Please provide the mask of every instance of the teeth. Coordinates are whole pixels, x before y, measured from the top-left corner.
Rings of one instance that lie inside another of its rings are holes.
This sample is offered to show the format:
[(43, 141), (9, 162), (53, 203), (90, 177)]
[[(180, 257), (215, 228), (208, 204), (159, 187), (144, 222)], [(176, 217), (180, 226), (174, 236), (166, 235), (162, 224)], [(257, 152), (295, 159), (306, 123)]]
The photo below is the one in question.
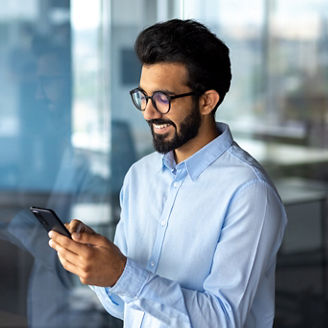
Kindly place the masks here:
[(157, 129), (163, 129), (171, 125), (169, 124), (162, 124), (160, 125), (154, 124), (154, 127)]

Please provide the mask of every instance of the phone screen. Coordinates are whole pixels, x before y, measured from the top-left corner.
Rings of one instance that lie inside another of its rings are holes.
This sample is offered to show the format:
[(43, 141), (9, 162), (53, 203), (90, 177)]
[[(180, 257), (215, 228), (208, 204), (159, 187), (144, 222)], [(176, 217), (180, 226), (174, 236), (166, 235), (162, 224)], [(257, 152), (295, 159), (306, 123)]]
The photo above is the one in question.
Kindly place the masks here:
[(54, 211), (51, 209), (42, 208), (33, 206), (34, 207), (29, 207), (31, 211), (45, 229), (48, 232), (52, 230), (53, 230), (70, 238), (71, 238), (71, 236), (69, 232), (65, 226)]

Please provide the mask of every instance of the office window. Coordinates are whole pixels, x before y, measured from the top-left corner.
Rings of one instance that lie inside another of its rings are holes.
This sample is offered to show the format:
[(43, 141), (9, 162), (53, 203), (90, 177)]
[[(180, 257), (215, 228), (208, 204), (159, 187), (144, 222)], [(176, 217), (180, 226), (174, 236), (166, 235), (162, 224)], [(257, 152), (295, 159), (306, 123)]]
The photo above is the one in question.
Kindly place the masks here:
[[(0, 68), (1, 110), (0, 139), (2, 154), (0, 161), (0, 290), (0, 325), (20, 327), (85, 327), (122, 326), (121, 321), (112, 319), (102, 307), (92, 291), (75, 277), (63, 269), (56, 255), (48, 245), (48, 235), (29, 210), (29, 206), (52, 208), (64, 222), (78, 217), (98, 231), (112, 239), (118, 215), (117, 202), (119, 186), (128, 167), (135, 158), (132, 139), (126, 131), (125, 122), (111, 122), (110, 103), (110, 27), (111, 21), (109, 3), (105, 1), (76, 1), (28, 0), (22, 5), (22, 1), (1, 1), (0, 18)], [(121, 155), (119, 164), (112, 159), (113, 141), (127, 144), (128, 149), (116, 146)]]

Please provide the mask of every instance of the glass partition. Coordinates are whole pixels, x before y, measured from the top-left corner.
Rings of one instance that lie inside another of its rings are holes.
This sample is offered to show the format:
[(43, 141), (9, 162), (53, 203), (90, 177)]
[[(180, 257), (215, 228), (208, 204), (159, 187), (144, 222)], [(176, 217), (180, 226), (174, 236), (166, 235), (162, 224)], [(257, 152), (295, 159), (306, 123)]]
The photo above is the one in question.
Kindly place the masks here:
[(118, 129), (120, 136), (114, 135), (110, 107), (110, 35), (111, 13), (108, 1), (74, 1), (28, 0), (22, 5), (22, 1), (1, 1), (0, 18), (0, 64), (2, 73), (0, 77), (1, 105), (0, 139), (2, 154), (0, 161), (0, 291), (0, 325), (19, 327), (85, 327), (122, 326), (121, 321), (112, 319), (105, 311), (92, 291), (62, 267), (55, 253), (48, 245), (48, 235), (29, 210), (30, 206), (52, 208), (65, 223), (79, 217), (100, 232), (112, 238), (117, 218), (113, 216), (117, 208), (118, 187), (114, 187), (114, 176), (120, 184), (128, 164), (122, 166), (126, 159), (126, 152), (121, 156), (117, 168), (113, 168), (113, 139), (118, 138), (115, 142), (132, 142), (130, 137)]

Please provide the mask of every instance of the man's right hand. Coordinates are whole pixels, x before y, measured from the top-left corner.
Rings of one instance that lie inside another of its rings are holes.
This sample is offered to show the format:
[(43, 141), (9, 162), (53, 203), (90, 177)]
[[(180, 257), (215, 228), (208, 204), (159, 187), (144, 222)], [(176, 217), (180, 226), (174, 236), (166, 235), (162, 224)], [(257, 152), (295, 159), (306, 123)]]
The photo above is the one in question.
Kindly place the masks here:
[(72, 236), (72, 239), (54, 231), (49, 232), (50, 241), (48, 245), (57, 251), (59, 259), (65, 269), (77, 275), (82, 283), (92, 285), (104, 287), (110, 287), (114, 285), (122, 274), (126, 265), (127, 259), (121, 252), (118, 247), (102, 235), (98, 234), (79, 220), (74, 220), (66, 225)]

